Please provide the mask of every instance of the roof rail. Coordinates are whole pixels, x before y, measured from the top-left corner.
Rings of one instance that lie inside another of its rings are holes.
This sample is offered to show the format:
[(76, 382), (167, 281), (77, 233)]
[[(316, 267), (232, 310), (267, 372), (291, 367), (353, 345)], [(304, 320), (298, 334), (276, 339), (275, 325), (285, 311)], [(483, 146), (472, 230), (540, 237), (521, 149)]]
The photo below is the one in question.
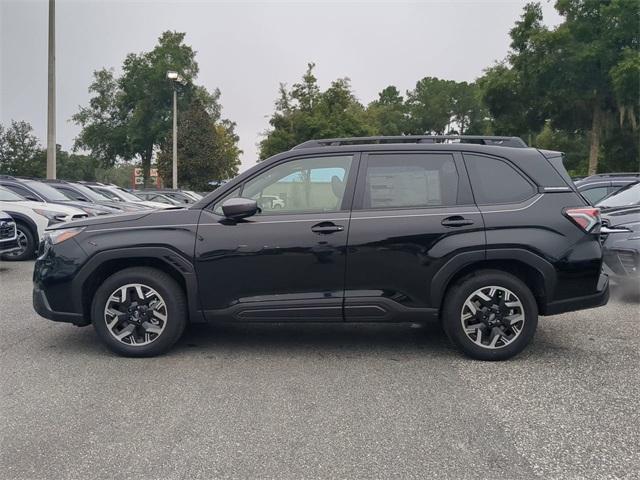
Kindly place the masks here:
[(614, 173), (601, 173), (592, 175), (592, 177), (636, 177), (640, 176), (640, 172), (616, 172)]
[(0, 174), (0, 178), (3, 179), (15, 180), (17, 178), (11, 175), (4, 174)]
[(504, 146), (520, 148), (526, 148), (527, 144), (519, 137), (503, 136), (482, 136), (460, 135), (404, 135), (402, 136), (380, 136), (341, 138), (320, 139), (307, 141), (295, 146), (291, 149), (298, 149), (331, 146), (373, 144), (416, 143), (465, 143), (498, 146)]

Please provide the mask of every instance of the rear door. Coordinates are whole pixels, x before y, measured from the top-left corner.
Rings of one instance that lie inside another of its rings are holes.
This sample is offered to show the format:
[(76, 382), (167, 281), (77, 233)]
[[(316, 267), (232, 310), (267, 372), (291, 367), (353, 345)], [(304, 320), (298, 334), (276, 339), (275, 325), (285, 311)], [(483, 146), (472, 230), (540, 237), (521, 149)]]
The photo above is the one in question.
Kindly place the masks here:
[(460, 154), (456, 152), (373, 152), (363, 156), (359, 172), (349, 232), (345, 294), (345, 320), (401, 320), (403, 315), (414, 315), (418, 313), (434, 313), (438, 306), (435, 300), (437, 287), (432, 280), (447, 262), (461, 252), (468, 258), (483, 260), (485, 240), (483, 219), (473, 201), (467, 175)]

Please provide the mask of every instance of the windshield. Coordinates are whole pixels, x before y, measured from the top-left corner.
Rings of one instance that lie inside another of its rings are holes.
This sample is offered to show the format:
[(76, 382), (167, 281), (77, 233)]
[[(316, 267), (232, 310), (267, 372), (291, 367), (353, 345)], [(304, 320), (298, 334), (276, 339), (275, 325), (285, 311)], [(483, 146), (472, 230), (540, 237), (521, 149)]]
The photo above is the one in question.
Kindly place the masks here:
[(141, 200), (140, 198), (133, 194), (119, 187), (116, 187), (116, 188), (112, 190), (117, 195), (123, 200), (130, 202), (140, 202)]
[(637, 205), (640, 204), (640, 182), (626, 187), (600, 201), (596, 206), (606, 208), (620, 207)]
[(68, 197), (58, 190), (51, 186), (40, 182), (31, 181), (26, 183), (28, 186), (42, 196), (46, 201), (51, 202), (67, 202), (71, 200)]
[(26, 199), (25, 198), (3, 187), (0, 187), (0, 201), (23, 201)]
[(74, 184), (73, 187), (75, 189), (91, 200), (95, 202), (107, 201), (112, 200), (108, 197), (99, 192), (93, 190), (83, 185), (79, 184)]

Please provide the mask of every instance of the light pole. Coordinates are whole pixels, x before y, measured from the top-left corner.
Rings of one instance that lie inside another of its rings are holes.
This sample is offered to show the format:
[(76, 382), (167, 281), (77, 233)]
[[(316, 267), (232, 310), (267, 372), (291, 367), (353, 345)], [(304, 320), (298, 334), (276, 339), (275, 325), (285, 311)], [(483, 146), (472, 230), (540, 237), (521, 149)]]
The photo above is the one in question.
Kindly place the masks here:
[(177, 189), (178, 181), (177, 158), (177, 96), (176, 83), (182, 83), (183, 79), (176, 71), (167, 71), (167, 78), (173, 82), (173, 130), (172, 155), (173, 159), (172, 180), (172, 185), (173, 189)]
[(48, 100), (47, 123), (47, 148), (46, 175), (48, 179), (56, 179), (56, 119), (55, 76), (55, 0), (49, 0), (48, 25)]

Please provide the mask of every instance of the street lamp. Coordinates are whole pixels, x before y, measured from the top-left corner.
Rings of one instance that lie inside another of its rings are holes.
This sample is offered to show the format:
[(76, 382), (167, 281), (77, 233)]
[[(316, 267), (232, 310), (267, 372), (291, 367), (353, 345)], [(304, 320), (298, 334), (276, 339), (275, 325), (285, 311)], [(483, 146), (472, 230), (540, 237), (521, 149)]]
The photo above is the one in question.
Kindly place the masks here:
[(176, 84), (178, 83), (183, 84), (183, 78), (176, 71), (167, 71), (166, 77), (173, 82), (173, 144), (172, 146), (173, 150), (172, 155), (173, 159), (172, 180), (172, 185), (173, 189), (177, 189), (178, 180), (177, 167), (177, 95)]

